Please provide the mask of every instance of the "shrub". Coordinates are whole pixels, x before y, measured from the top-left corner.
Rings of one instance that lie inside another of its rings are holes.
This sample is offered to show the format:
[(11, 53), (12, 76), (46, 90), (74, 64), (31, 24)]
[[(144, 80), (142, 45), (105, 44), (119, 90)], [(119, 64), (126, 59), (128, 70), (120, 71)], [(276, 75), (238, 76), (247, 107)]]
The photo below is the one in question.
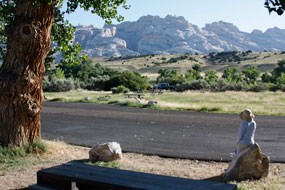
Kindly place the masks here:
[(36, 140), (31, 144), (26, 143), (23, 145), (24, 151), (28, 154), (42, 154), (46, 152), (48, 148), (47, 149), (47, 145), (40, 140)]
[(221, 91), (222, 92), (227, 90), (227, 86), (228, 84), (222, 77), (221, 80), (220, 78), (216, 84), (211, 86), (211, 89), (215, 91)]
[[(105, 90), (106, 88), (106, 83), (109, 79), (110, 81), (110, 77), (106, 75), (103, 76), (93, 77), (88, 81), (90, 82), (86, 84), (85, 88), (88, 90)], [(108, 90), (110, 90), (109, 88)]]
[(249, 91), (258, 92), (267, 91), (269, 88), (267, 84), (260, 82), (250, 88)]
[(248, 89), (247, 85), (243, 83), (239, 82), (240, 83), (230, 83), (227, 85), (226, 90), (233, 91), (247, 91)]
[(126, 87), (122, 85), (119, 86), (115, 88), (112, 88), (112, 92), (115, 93), (128, 93), (130, 90)]
[(66, 92), (75, 89), (75, 87), (73, 79), (59, 79), (53, 78), (49, 81), (46, 81), (43, 86), (43, 90), (47, 92)]
[(210, 86), (209, 85), (205, 80), (194, 80), (191, 82), (185, 82), (180, 85), (177, 86), (177, 91), (181, 92), (189, 90), (200, 90), (205, 89), (203, 90), (209, 89)]
[(141, 91), (147, 89), (149, 86), (148, 78), (140, 75), (139, 73), (130, 71), (126, 71), (121, 73), (120, 73), (112, 77), (111, 77), (109, 81), (106, 81), (106, 87), (105, 85), (106, 90), (109, 90), (114, 87), (118, 87), (118, 86), (122, 85), (129, 89), (133, 91)]

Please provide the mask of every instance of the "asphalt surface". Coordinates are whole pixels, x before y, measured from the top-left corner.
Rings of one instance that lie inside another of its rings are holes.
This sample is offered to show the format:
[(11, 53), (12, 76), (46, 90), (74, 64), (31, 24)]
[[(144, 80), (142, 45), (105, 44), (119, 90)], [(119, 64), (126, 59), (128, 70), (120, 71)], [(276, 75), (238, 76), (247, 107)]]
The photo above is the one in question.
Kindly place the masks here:
[[(91, 146), (100, 143), (115, 141), (120, 143), (123, 151), (157, 155), (165, 157), (183, 158), (204, 160), (227, 161), (231, 159), (230, 154), (234, 149), (240, 122), (239, 115), (191, 112), (163, 111), (108, 105), (102, 105), (82, 103), (69, 103), (45, 102), (43, 107), (42, 118), (42, 137), (51, 140), (55, 139), (78, 145)], [(255, 136), (255, 140), (260, 146), (263, 152), (270, 157), (272, 162), (280, 162), (285, 163), (285, 117), (267, 116), (259, 116), (257, 115), (255, 119), (257, 123), (257, 128)]]

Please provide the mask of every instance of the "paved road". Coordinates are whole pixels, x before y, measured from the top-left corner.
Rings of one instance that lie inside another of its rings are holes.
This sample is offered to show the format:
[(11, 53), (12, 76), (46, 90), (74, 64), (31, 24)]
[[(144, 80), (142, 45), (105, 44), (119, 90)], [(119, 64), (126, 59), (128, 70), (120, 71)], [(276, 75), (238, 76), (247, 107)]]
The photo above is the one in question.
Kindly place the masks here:
[[(238, 115), (224, 114), (215, 114), (192, 112), (162, 111), (107, 105), (101, 105), (81, 103), (67, 103), (45, 102), (42, 114), (42, 137), (48, 139), (58, 139), (70, 143), (79, 145), (92, 146), (98, 143), (113, 141), (117, 141), (121, 144), (123, 151), (158, 155), (167, 157), (199, 159), (204, 160), (219, 160), (228, 161), (230, 158), (229, 154), (233, 150), (240, 121)], [(255, 139), (265, 153), (275, 162), (285, 162), (285, 117), (260, 116), (256, 116), (257, 128)]]

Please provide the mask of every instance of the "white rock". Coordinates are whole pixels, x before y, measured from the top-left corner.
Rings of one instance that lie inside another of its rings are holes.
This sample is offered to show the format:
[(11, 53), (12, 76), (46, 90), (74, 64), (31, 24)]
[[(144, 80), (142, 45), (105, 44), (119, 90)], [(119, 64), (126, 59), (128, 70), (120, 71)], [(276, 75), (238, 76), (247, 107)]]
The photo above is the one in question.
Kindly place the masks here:
[(107, 142), (109, 143), (99, 144), (94, 146), (89, 152), (89, 157), (90, 161), (94, 162), (97, 161), (112, 161), (117, 160), (122, 158), (122, 150), (120, 144), (116, 142)]

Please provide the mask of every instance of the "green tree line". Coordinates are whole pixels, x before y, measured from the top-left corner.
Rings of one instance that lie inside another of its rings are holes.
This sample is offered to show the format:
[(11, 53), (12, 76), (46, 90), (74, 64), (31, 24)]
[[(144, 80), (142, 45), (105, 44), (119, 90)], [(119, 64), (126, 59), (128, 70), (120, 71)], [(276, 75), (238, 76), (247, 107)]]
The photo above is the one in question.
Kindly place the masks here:
[(64, 64), (60, 63), (56, 68), (48, 71), (48, 76), (44, 82), (44, 90), (57, 92), (60, 91), (67, 91), (78, 88), (81, 88), (89, 90), (103, 90), (108, 91), (114, 88), (121, 87), (125, 91), (142, 91), (150, 88), (153, 83), (168, 83), (173, 86), (174, 86), (177, 91), (196, 90), (224, 91), (228, 90), (241, 91), (262, 91), (269, 90), (273, 91), (280, 90), (285, 91), (285, 60), (278, 61), (276, 68), (269, 72), (261, 73), (255, 66), (249, 66), (242, 70), (237, 67), (231, 67), (225, 68), (221, 74), (214, 70), (202, 72), (202, 67), (200, 64), (196, 64), (184, 74), (176, 70), (166, 69), (160, 69), (158, 73), (159, 75), (156, 81), (151, 81), (146, 77), (137, 72), (131, 71), (118, 72), (118, 71), (103, 66), (98, 63), (94, 65), (89, 59), (82, 59), (81, 64)]

